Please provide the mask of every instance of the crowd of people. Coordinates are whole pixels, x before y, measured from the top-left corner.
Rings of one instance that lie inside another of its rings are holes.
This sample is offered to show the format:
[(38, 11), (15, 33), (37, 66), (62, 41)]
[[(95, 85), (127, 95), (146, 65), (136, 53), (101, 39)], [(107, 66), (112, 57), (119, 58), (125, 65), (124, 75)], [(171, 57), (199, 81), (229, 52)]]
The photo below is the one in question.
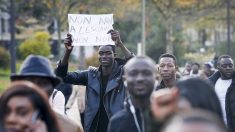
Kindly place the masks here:
[[(215, 67), (212, 62), (206, 62), (202, 66), (196, 62), (186, 62), (184, 70), (180, 71), (177, 64), (177, 58), (172, 54), (166, 53), (161, 55), (158, 60), (153, 60), (146, 56), (136, 56), (126, 48), (121, 39), (118, 31), (114, 30), (108, 31), (116, 45), (104, 45), (100, 46), (98, 51), (99, 67), (90, 66), (87, 70), (68, 71), (70, 55), (73, 49), (72, 42), (72, 37), (69, 33), (64, 42), (65, 48), (65, 52), (56, 69), (52, 68), (51, 63), (47, 58), (37, 55), (31, 55), (26, 58), (23, 63), (18, 74), (12, 74), (10, 78), (12, 82), (8, 88), (3, 92), (0, 98), (0, 131), (3, 132), (104, 132), (231, 132), (235, 131), (235, 79), (233, 59), (228, 55), (221, 55), (216, 62), (217, 62)], [(82, 111), (76, 101), (70, 101), (78, 96), (84, 96), (84, 107)], [(115, 47), (120, 48), (124, 55), (124, 59), (116, 57)], [(77, 94), (73, 89), (75, 89), (74, 85), (78, 85), (77, 89), (85, 89), (85, 92)]]

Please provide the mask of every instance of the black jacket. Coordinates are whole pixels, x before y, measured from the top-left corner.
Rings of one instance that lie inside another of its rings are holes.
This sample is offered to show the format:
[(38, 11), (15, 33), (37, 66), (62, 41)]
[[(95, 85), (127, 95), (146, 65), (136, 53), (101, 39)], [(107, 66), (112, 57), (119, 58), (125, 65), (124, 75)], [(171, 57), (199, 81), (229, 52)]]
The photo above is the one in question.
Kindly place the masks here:
[[(143, 132), (160, 132), (161, 128), (162, 130), (163, 123), (157, 122), (153, 117), (152, 113), (151, 113), (149, 108), (147, 108), (141, 112), (137, 109), (135, 109), (135, 113), (137, 121), (135, 123), (134, 115), (131, 111), (130, 109), (130, 105), (126, 100), (125, 102), (126, 104), (124, 109), (114, 115), (111, 119), (108, 126), (108, 132), (138, 132), (137, 126), (138, 125), (139, 125), (140, 129), (144, 128)], [(144, 126), (142, 126), (142, 121), (144, 124)], [(139, 123), (137, 125), (137, 122)], [(144, 123), (143, 121), (144, 119)]]
[[(130, 107), (129, 102), (128, 104), (126, 100), (126, 104), (124, 109), (115, 114), (111, 119), (109, 123), (108, 130), (108, 132), (138, 132), (138, 130), (134, 119), (134, 115), (132, 114), (130, 110)], [(141, 127), (141, 125), (140, 125), (142, 120), (140, 114), (140, 112), (136, 109), (135, 108), (136, 114), (135, 113), (136, 117), (136, 118), (138, 122), (139, 127)]]
[[(98, 70), (90, 70), (71, 72), (67, 72), (68, 68), (68, 65), (64, 66), (62, 66), (59, 64), (56, 70), (56, 75), (62, 77), (64, 81), (64, 82), (73, 84), (78, 85), (85, 85), (86, 87), (85, 111), (84, 118), (84, 128), (85, 132), (90, 132), (95, 130), (91, 130), (91, 128), (97, 128), (93, 126), (91, 126), (94, 119), (100, 107), (100, 90), (102, 85), (101, 84), (101, 68), (100, 66)], [(119, 59), (115, 59), (114, 65), (112, 71), (112, 73), (109, 78), (106, 89), (103, 99), (104, 106), (109, 120), (111, 116), (122, 109), (123, 109), (123, 106), (124, 100), (126, 96), (126, 92), (122, 79), (123, 71), (124, 73), (123, 66), (126, 61), (124, 60)]]
[[(225, 108), (226, 112), (227, 122), (228, 128), (232, 130), (233, 131), (235, 131), (235, 72), (232, 77), (232, 83), (229, 87), (226, 94), (225, 104)], [(218, 71), (215, 73), (210, 77), (209, 76), (209, 81), (212, 82), (213, 85), (215, 85), (217, 80), (221, 77), (221, 75), (219, 71)]]

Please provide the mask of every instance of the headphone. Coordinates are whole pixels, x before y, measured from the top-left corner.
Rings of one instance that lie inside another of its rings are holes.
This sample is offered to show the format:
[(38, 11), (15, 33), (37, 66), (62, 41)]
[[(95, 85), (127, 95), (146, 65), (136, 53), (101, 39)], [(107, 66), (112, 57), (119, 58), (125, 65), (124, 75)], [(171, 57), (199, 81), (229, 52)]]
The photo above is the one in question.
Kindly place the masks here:
[[(141, 129), (137, 119), (135, 108), (132, 103), (130, 98), (129, 97), (128, 101), (130, 105), (130, 110), (134, 118), (135, 124), (137, 128), (138, 132), (144, 132), (144, 121), (141, 121), (142, 123), (142, 131)], [(141, 119), (143, 120), (143, 116), (141, 113)]]

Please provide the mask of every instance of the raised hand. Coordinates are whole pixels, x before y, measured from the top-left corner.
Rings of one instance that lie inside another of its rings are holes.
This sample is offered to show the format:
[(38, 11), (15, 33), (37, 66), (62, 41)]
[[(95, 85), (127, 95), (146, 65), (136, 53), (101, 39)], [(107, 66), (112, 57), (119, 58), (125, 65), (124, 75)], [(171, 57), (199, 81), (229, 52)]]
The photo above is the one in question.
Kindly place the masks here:
[(116, 30), (111, 29), (111, 30), (108, 31), (108, 35), (110, 32), (112, 40), (114, 41), (116, 46), (120, 46), (123, 45), (122, 41), (121, 40), (119, 32)]
[(72, 35), (68, 33), (66, 39), (65, 37), (64, 43), (66, 50), (70, 51), (70, 53), (73, 49), (72, 42)]
[(154, 116), (157, 120), (162, 121), (169, 117), (172, 114), (177, 110), (178, 94), (178, 90), (174, 88), (170, 89), (168, 88), (164, 88), (166, 89), (161, 89), (157, 91), (154, 91), (151, 97), (151, 109)]

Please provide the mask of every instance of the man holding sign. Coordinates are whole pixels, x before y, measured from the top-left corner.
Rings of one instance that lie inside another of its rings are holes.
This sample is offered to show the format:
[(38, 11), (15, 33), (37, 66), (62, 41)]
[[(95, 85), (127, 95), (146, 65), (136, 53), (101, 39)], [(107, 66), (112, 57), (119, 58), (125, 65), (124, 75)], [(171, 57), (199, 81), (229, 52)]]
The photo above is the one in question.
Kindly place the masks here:
[[(126, 90), (124, 86), (122, 78), (123, 72), (123, 67), (127, 60), (134, 56), (123, 44), (120, 38), (119, 32), (115, 30), (111, 30), (107, 33), (111, 35), (111, 39), (116, 43), (113, 45), (104, 45), (100, 46), (99, 51), (98, 58), (101, 65), (97, 68), (88, 68), (88, 70), (71, 72), (67, 72), (68, 70), (68, 63), (69, 57), (73, 49), (72, 42), (72, 38), (71, 40), (72, 35), (68, 34), (66, 39), (64, 43), (66, 50), (64, 56), (57, 66), (56, 72), (57, 76), (63, 77), (64, 82), (73, 84), (78, 85), (86, 85), (86, 103), (84, 119), (84, 128), (85, 132), (106, 132), (108, 123), (111, 116), (121, 110), (123, 107), (124, 100), (126, 96)], [(115, 58), (115, 46), (120, 47), (125, 56), (126, 60)]]

